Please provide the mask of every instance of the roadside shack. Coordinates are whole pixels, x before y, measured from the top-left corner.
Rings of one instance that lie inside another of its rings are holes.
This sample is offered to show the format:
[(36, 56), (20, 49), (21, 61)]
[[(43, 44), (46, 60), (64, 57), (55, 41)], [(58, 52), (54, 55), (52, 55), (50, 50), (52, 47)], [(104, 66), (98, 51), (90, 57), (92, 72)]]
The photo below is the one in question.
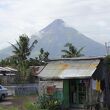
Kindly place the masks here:
[(0, 67), (0, 83), (6, 85), (13, 84), (14, 83), (17, 72), (17, 70), (13, 68), (7, 67)]
[(63, 85), (62, 90), (63, 99), (62, 100), (63, 106), (66, 108), (82, 108), (82, 109), (88, 106), (93, 107), (91, 106), (95, 106), (98, 102), (103, 103), (104, 97), (105, 92), (106, 94), (105, 82), (104, 77), (105, 79), (105, 73), (107, 70), (104, 65), (104, 57), (87, 57), (89, 58), (81, 57), (78, 58), (73, 58), (61, 59), (57, 59), (49, 61), (47, 65), (41, 72), (38, 76), (42, 79), (45, 79), (45, 81), (53, 81), (53, 82), (57, 80), (62, 82)]

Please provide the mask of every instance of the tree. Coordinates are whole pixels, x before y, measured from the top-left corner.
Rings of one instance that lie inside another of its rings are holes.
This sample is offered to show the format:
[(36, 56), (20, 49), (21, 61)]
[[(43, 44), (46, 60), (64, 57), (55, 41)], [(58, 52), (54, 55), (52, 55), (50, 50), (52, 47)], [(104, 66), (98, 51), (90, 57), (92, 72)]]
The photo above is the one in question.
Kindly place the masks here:
[(29, 37), (25, 34), (21, 34), (23, 35), (19, 36), (19, 41), (16, 41), (17, 45), (18, 46), (11, 44), (14, 50), (13, 51), (13, 52), (18, 59), (19, 60), (26, 60), (29, 55), (30, 55), (33, 48), (34, 48), (35, 44), (37, 44), (38, 41), (36, 40), (33, 42), (32, 43), (30, 46), (29, 41)]
[(30, 58), (29, 61), (29, 66), (40, 66), (41, 64), (38, 58), (39, 57), (34, 57), (36, 58)]
[(20, 37), (19, 35), (19, 41), (16, 41), (17, 45), (15, 45), (11, 44), (14, 50), (13, 51), (15, 58), (16, 56), (17, 65), (16, 65), (18, 69), (19, 73), (19, 77), (22, 84), (23, 83), (25, 82), (28, 75), (27, 73), (29, 72), (27, 72), (29, 67), (29, 63), (28, 58), (31, 53), (32, 49), (34, 48), (35, 44), (37, 44), (38, 41), (36, 40), (33, 42), (32, 42), (31, 46), (30, 44), (28, 36), (24, 34), (23, 33)]
[(81, 54), (81, 50), (82, 52), (83, 48), (80, 48), (78, 51), (75, 46), (72, 45), (72, 43), (66, 43), (64, 47), (69, 48), (66, 50), (60, 50), (65, 54), (60, 57), (67, 58), (78, 57), (83, 56), (85, 55)]
[(8, 66), (15, 67), (17, 62), (16, 63), (16, 58), (14, 56), (10, 56), (10, 57), (3, 59), (0, 61), (0, 66)]
[(49, 56), (49, 52), (47, 51), (46, 53), (42, 47), (40, 50), (39, 59), (39, 61), (42, 62), (44, 61), (45, 63), (47, 61)]

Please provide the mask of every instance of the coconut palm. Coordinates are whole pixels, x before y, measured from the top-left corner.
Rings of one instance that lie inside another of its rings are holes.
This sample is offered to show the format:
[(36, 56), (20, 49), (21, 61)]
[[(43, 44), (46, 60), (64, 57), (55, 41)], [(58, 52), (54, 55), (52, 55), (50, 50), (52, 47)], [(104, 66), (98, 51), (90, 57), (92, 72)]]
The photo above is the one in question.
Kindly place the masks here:
[(68, 48), (68, 50), (60, 50), (65, 54), (60, 57), (67, 58), (78, 57), (83, 56), (85, 55), (81, 54), (81, 50), (82, 52), (83, 48), (80, 48), (78, 51), (76, 47), (71, 44), (73, 43), (66, 43), (64, 47)]
[(16, 65), (19, 72), (19, 78), (21, 83), (24, 83), (26, 80), (28, 75), (28, 71), (27, 73), (29, 67), (29, 63), (28, 58), (31, 53), (31, 52), (35, 45), (38, 41), (36, 40), (33, 42), (32, 42), (31, 46), (30, 44), (28, 36), (24, 34), (23, 34), (19, 37), (19, 41), (16, 41), (17, 44), (15, 45), (11, 44), (14, 50), (13, 51), (15, 57), (17, 62), (18, 62), (17, 65)]
[(17, 45), (15, 45), (11, 44), (14, 50), (13, 49), (13, 53), (14, 53), (16, 57), (18, 57), (19, 60), (26, 60), (29, 55), (31, 54), (31, 52), (35, 45), (38, 41), (36, 40), (33, 42), (32, 43), (30, 46), (29, 41), (29, 37), (27, 35), (23, 34), (19, 37), (19, 41), (16, 41)]

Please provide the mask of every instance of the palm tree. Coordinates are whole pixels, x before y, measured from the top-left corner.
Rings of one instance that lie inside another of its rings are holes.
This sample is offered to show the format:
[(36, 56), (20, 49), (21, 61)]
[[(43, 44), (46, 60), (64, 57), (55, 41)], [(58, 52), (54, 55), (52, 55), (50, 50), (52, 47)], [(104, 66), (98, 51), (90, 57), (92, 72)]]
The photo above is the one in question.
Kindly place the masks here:
[(29, 55), (30, 55), (33, 48), (34, 48), (35, 44), (37, 44), (38, 41), (36, 40), (33, 42), (32, 43), (30, 46), (29, 41), (29, 37), (25, 34), (21, 34), (23, 35), (19, 36), (19, 41), (16, 41), (17, 45), (15, 45), (11, 44), (14, 49), (13, 52), (18, 59), (21, 60), (26, 60)]
[(16, 54), (14, 56), (16, 57), (17, 65), (16, 65), (18, 69), (19, 73), (19, 78), (22, 84), (23, 83), (26, 81), (28, 74), (27, 75), (28, 71), (27, 73), (29, 66), (28, 56), (32, 53), (31, 52), (34, 47), (36, 43), (37, 44), (38, 41), (36, 40), (33, 42), (32, 42), (31, 46), (29, 43), (29, 39), (27, 35), (23, 34), (19, 37), (19, 41), (16, 41), (17, 44), (15, 45), (11, 44), (14, 50), (13, 49), (13, 53)]
[(67, 47), (69, 49), (67, 50), (60, 50), (65, 54), (60, 57), (67, 58), (77, 57), (83, 56), (85, 55), (81, 54), (81, 52), (83, 49), (84, 48), (80, 48), (78, 51), (75, 46), (72, 45), (72, 43), (66, 43), (64, 47)]
[(49, 54), (48, 50), (46, 53), (43, 48), (40, 49), (39, 60), (40, 62), (44, 61), (44, 62), (48, 60)]

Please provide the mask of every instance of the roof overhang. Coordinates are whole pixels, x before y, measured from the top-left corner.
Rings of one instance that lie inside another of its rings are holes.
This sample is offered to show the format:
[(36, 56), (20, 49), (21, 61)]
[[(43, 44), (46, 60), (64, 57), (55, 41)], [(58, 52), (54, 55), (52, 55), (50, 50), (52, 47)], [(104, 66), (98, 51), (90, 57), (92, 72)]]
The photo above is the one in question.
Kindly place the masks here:
[(95, 59), (66, 59), (54, 60), (50, 61), (40, 74), (38, 75), (40, 78), (49, 79), (67, 79), (82, 78), (88, 78), (92, 76), (96, 69), (100, 61), (99, 57), (98, 59), (94, 58)]

